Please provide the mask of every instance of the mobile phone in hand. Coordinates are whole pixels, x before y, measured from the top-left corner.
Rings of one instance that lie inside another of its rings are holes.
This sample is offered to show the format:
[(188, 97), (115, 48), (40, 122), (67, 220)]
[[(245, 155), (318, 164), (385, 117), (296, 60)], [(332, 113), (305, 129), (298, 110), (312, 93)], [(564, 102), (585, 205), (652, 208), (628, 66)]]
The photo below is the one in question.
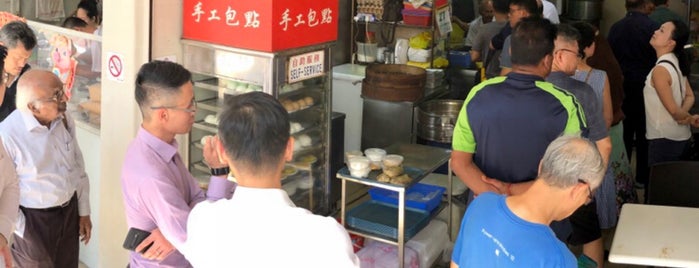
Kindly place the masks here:
[[(123, 244), (123, 248), (128, 250), (135, 251), (136, 247), (145, 239), (152, 233), (142, 230), (135, 228), (130, 228)], [(153, 243), (151, 243), (139, 252), (139, 253), (143, 254), (151, 247)]]

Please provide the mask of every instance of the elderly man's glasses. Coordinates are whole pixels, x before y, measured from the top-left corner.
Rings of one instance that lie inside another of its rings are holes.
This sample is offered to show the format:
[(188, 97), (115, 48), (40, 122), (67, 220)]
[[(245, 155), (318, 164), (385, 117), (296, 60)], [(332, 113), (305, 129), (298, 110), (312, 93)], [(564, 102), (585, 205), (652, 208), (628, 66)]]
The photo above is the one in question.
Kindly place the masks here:
[(60, 88), (56, 90), (54, 95), (52, 97), (39, 99), (36, 101), (47, 102), (54, 102), (58, 103), (62, 101), (65, 95), (63, 90), (64, 89)]
[(578, 182), (586, 185), (588, 190), (588, 199), (585, 203), (585, 204), (589, 204), (594, 198), (594, 193), (591, 188), (589, 183), (581, 179), (578, 179)]
[(190, 113), (196, 113), (197, 109), (197, 103), (193, 97), (191, 101), (190, 100), (189, 106), (185, 108), (181, 108), (174, 106), (153, 106), (149, 108), (155, 110), (158, 109), (166, 109), (182, 111)]
[(581, 58), (582, 58), (582, 55), (578, 52), (568, 49), (564, 48), (561, 48), (556, 51), (560, 51), (569, 52), (576, 55), (576, 57)]

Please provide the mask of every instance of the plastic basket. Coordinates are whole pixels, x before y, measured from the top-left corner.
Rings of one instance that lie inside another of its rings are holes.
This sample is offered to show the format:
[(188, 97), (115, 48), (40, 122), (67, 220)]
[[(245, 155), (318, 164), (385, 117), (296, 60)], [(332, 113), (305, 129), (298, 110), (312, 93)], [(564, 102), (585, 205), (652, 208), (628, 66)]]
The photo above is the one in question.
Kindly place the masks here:
[[(443, 195), (446, 190), (444, 187), (419, 183), (418, 183), (406, 190), (406, 207), (422, 210), (430, 213), (439, 206)], [(398, 202), (398, 192), (379, 188), (371, 188), (368, 192), (373, 200), (397, 206)]]
[[(370, 200), (348, 211), (346, 219), (349, 226), (366, 232), (396, 239), (398, 238), (398, 210), (396, 206)], [(424, 211), (409, 208), (405, 210), (405, 216), (404, 220), (405, 226), (404, 236), (406, 242), (410, 239), (429, 223), (429, 218), (430, 214)]]

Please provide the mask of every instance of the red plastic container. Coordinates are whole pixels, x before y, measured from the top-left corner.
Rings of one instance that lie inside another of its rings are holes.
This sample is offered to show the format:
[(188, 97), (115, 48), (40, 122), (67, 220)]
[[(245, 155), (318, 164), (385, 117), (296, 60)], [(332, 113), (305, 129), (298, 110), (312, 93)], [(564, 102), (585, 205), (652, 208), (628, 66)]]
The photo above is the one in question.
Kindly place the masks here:
[(405, 10), (402, 11), (402, 12), (404, 24), (408, 25), (425, 26), (430, 26), (432, 21), (431, 13), (423, 14), (417, 14), (410, 12), (405, 12)]

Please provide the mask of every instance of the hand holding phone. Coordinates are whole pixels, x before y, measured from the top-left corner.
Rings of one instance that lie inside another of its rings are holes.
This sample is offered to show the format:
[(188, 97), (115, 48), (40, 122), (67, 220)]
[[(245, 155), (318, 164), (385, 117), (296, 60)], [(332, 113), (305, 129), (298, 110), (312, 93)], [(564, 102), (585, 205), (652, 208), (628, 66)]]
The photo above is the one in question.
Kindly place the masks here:
[[(125, 240), (123, 246), (126, 250), (136, 251), (136, 249), (147, 237), (151, 235), (151, 233), (147, 231), (142, 230), (135, 228), (130, 228), (128, 232)], [(138, 252), (142, 254), (146, 252), (152, 245), (152, 241), (150, 244)]]

